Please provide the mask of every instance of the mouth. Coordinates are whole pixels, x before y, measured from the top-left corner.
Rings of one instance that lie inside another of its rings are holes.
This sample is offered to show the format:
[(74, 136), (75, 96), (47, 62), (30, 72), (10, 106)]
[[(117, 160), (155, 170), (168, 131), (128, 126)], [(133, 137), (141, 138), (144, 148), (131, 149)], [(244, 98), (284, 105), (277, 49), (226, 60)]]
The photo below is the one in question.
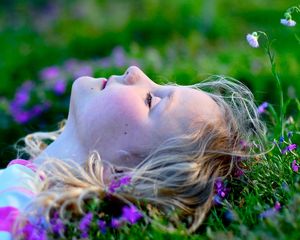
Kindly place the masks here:
[(106, 87), (108, 80), (104, 80), (102, 84), (102, 90)]

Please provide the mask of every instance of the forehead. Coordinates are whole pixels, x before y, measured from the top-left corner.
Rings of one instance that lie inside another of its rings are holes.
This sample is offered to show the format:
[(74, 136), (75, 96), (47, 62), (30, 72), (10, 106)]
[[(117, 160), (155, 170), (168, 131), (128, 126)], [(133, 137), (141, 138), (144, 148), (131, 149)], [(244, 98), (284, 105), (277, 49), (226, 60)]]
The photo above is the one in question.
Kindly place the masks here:
[(172, 99), (172, 103), (170, 105), (166, 110), (163, 115), (161, 123), (162, 128), (175, 134), (178, 133), (186, 132), (189, 128), (194, 122), (217, 122), (221, 117), (220, 110), (218, 104), (204, 91), (184, 86), (172, 86), (170, 91), (174, 91), (174, 95)]
[(198, 117), (203, 120), (213, 120), (219, 117), (220, 111), (218, 104), (209, 96), (206, 92), (199, 89), (194, 89), (189, 87), (183, 86), (177, 86), (174, 90), (175, 92), (173, 109), (170, 109), (171, 111), (176, 112), (176, 110), (181, 110), (180, 111), (193, 117)]

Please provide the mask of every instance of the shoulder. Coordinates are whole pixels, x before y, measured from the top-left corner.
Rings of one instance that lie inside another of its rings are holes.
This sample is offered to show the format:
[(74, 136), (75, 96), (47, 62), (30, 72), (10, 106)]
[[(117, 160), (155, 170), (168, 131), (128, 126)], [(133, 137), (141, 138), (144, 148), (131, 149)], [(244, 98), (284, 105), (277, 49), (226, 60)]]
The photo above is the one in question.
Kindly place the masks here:
[[(11, 161), (5, 169), (0, 170), (0, 217), (0, 235), (1, 239), (10, 239), (10, 235), (12, 228), (13, 224), (15, 220), (19, 215), (26, 207), (35, 196), (39, 193), (41, 184), (42, 182), (42, 178), (38, 172), (36, 166), (30, 161), (22, 159), (16, 159)], [(4, 238), (5, 235), (8, 238)]]
[(0, 175), (0, 193), (4, 190), (9, 188), (12, 187), (22, 187), (27, 189), (36, 192), (37, 189), (35, 189), (41, 182), (42, 178), (39, 173), (38, 175), (36, 169), (36, 167), (32, 162), (27, 160), (21, 159), (15, 159), (10, 162), (6, 168), (1, 170)]

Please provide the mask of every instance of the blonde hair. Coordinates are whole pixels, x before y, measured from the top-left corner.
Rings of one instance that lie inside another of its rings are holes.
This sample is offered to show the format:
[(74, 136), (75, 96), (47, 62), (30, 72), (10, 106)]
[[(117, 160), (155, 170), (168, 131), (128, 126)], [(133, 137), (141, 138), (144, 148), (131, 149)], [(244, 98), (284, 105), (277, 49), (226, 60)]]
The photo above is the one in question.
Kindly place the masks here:
[[(210, 123), (193, 123), (188, 133), (168, 139), (157, 148), (146, 154), (138, 166), (130, 170), (131, 182), (133, 187), (120, 189), (114, 194), (121, 199), (134, 203), (145, 200), (158, 206), (166, 212), (179, 208), (181, 219), (190, 219), (188, 232), (194, 232), (202, 223), (211, 206), (214, 193), (214, 185), (217, 178), (231, 176), (234, 170), (238, 168), (241, 159), (249, 159), (260, 155), (264, 152), (266, 128), (259, 117), (252, 93), (245, 85), (234, 79), (221, 76), (213, 76), (206, 80), (188, 87), (205, 91), (219, 105), (225, 125), (217, 125)], [(93, 151), (88, 158), (85, 166), (81, 166), (75, 162), (65, 162), (54, 159), (46, 161), (41, 167), (47, 177), (41, 190), (34, 203), (45, 206), (45, 214), (48, 218), (52, 208), (59, 208), (61, 217), (70, 205), (75, 212), (83, 213), (82, 207), (85, 199), (92, 195), (102, 200), (108, 187), (104, 182), (103, 175), (103, 161), (98, 152)], [(55, 140), (63, 130), (64, 121), (59, 130), (47, 133), (41, 132), (30, 134), (24, 138), (25, 148), (19, 148), (19, 153), (28, 153), (32, 159), (37, 157), (47, 145), (44, 140)], [(126, 173), (114, 173), (112, 177), (119, 177)], [(245, 149), (244, 142), (251, 146)]]

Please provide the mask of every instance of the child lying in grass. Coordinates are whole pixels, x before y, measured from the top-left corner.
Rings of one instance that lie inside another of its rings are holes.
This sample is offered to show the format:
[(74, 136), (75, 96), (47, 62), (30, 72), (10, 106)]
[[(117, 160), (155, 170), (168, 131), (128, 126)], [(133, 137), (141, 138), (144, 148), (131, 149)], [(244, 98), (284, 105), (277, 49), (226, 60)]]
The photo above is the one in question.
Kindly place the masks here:
[[(116, 198), (130, 207), (131, 214), (128, 221), (133, 223), (141, 214), (134, 206), (139, 205), (142, 209), (146, 202), (166, 213), (176, 210), (180, 220), (187, 225), (189, 232), (194, 232), (202, 223), (213, 202), (214, 184), (218, 179), (230, 176), (238, 169), (240, 160), (257, 155), (263, 150), (263, 141), (266, 130), (259, 118), (252, 94), (248, 88), (238, 81), (218, 77), (189, 86), (182, 86), (172, 83), (165, 85), (157, 84), (147, 77), (138, 67), (132, 66), (121, 76), (112, 75), (108, 80), (101, 78), (81, 77), (73, 83), (71, 96), (69, 114), (65, 123), (58, 131), (45, 133), (40, 131), (24, 137), (25, 147), (20, 151), (29, 154), (31, 160), (27, 161), (20, 159), (14, 160), (0, 174), (1, 186), (0, 213), (0, 239), (9, 239), (13, 231), (16, 238), (29, 236), (32, 232), (28, 225), (35, 221), (37, 215), (45, 216), (38, 224), (57, 237), (63, 235), (62, 231), (56, 231), (49, 227), (52, 220), (58, 216), (63, 225), (70, 221), (71, 214), (92, 217), (86, 214), (85, 205), (89, 199), (99, 199), (98, 203)], [(113, 227), (113, 223), (101, 218), (100, 212), (97, 216), (103, 225)], [(82, 224), (80, 230), (83, 237), (89, 236)], [(55, 141), (48, 145), (50, 139)]]

